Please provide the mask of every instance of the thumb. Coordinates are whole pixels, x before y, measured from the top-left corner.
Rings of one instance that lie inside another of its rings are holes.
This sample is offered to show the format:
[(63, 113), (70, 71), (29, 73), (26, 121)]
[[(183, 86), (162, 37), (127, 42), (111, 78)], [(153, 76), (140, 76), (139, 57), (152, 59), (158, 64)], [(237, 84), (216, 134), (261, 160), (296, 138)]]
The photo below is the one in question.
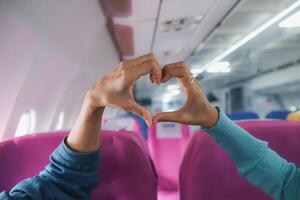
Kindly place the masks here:
[(180, 124), (181, 120), (181, 113), (178, 111), (174, 111), (172, 112), (163, 112), (156, 114), (153, 118), (153, 123), (162, 122), (179, 122)]
[(148, 127), (152, 126), (152, 120), (150, 112), (143, 107), (139, 105), (139, 104), (134, 101), (128, 101), (130, 102), (126, 102), (126, 106), (125, 110), (134, 114), (144, 119), (144, 120), (148, 126)]

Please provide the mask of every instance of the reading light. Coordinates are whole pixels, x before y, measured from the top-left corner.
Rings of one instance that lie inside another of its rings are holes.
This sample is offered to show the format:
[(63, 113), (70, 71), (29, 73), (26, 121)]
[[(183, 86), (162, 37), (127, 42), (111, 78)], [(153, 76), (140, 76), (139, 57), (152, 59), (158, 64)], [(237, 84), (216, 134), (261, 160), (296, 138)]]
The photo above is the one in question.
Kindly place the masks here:
[(220, 61), (230, 54), (243, 45), (252, 39), (265, 30), (275, 23), (276, 23), (280, 20), (298, 7), (300, 6), (300, 0), (299, 0), (287, 8), (282, 11), (277, 15), (265, 23), (254, 31), (249, 34), (238, 42), (229, 48), (221, 54), (214, 59), (209, 63), (203, 67), (204, 69), (201, 73), (210, 67), (212, 64)]

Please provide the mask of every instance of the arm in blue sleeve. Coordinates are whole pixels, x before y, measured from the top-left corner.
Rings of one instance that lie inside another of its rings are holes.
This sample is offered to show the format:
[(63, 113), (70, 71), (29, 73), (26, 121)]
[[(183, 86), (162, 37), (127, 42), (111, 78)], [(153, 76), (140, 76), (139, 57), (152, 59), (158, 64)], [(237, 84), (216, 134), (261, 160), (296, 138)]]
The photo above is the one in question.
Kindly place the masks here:
[(223, 149), (228, 154), (235, 164), (240, 175), (257, 187), (260, 188), (270, 196), (276, 199), (293, 200), (300, 199), (300, 170), (293, 164), (288, 162), (269, 148), (267, 143), (256, 138), (238, 126), (226, 116), (222, 109), (219, 113), (219, 119), (216, 125), (209, 129), (204, 129)]
[(0, 196), (4, 199), (11, 199), (9, 198), (18, 199), (62, 199), (66, 200), (83, 199), (90, 199), (90, 191), (98, 184), (97, 173), (99, 162), (99, 151), (88, 153), (77, 153), (71, 150), (66, 144), (65, 139), (52, 154), (50, 157), (50, 161), (51, 161), (39, 175), (25, 180), (16, 185), (9, 193), (5, 192), (1, 193)]

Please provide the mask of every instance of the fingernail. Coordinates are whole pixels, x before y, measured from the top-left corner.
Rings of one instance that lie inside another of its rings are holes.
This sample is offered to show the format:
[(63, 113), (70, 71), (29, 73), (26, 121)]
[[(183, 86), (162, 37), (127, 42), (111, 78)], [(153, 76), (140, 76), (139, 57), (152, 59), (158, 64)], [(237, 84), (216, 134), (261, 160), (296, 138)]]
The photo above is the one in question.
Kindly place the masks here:
[(156, 76), (153, 76), (154, 81), (158, 84), (160, 83), (160, 81), (159, 76), (155, 75)]
[(150, 128), (150, 126), (151, 126), (149, 121), (146, 121), (147, 126)]

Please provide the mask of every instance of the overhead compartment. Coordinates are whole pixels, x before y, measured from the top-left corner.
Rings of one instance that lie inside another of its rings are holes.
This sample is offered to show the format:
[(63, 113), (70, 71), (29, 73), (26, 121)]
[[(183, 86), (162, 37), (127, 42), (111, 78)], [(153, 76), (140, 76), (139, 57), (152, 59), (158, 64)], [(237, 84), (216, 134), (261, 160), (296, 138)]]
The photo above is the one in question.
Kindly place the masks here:
[(286, 86), (294, 84), (299, 82), (300, 70), (300, 66), (299, 64), (294, 66), (279, 70), (276, 70), (270, 73), (263, 75), (260, 76), (251, 80), (250, 85), (250, 89), (254, 91), (264, 92), (267, 93), (274, 92), (278, 92), (278, 90), (282, 90), (284, 85), (286, 88)]

